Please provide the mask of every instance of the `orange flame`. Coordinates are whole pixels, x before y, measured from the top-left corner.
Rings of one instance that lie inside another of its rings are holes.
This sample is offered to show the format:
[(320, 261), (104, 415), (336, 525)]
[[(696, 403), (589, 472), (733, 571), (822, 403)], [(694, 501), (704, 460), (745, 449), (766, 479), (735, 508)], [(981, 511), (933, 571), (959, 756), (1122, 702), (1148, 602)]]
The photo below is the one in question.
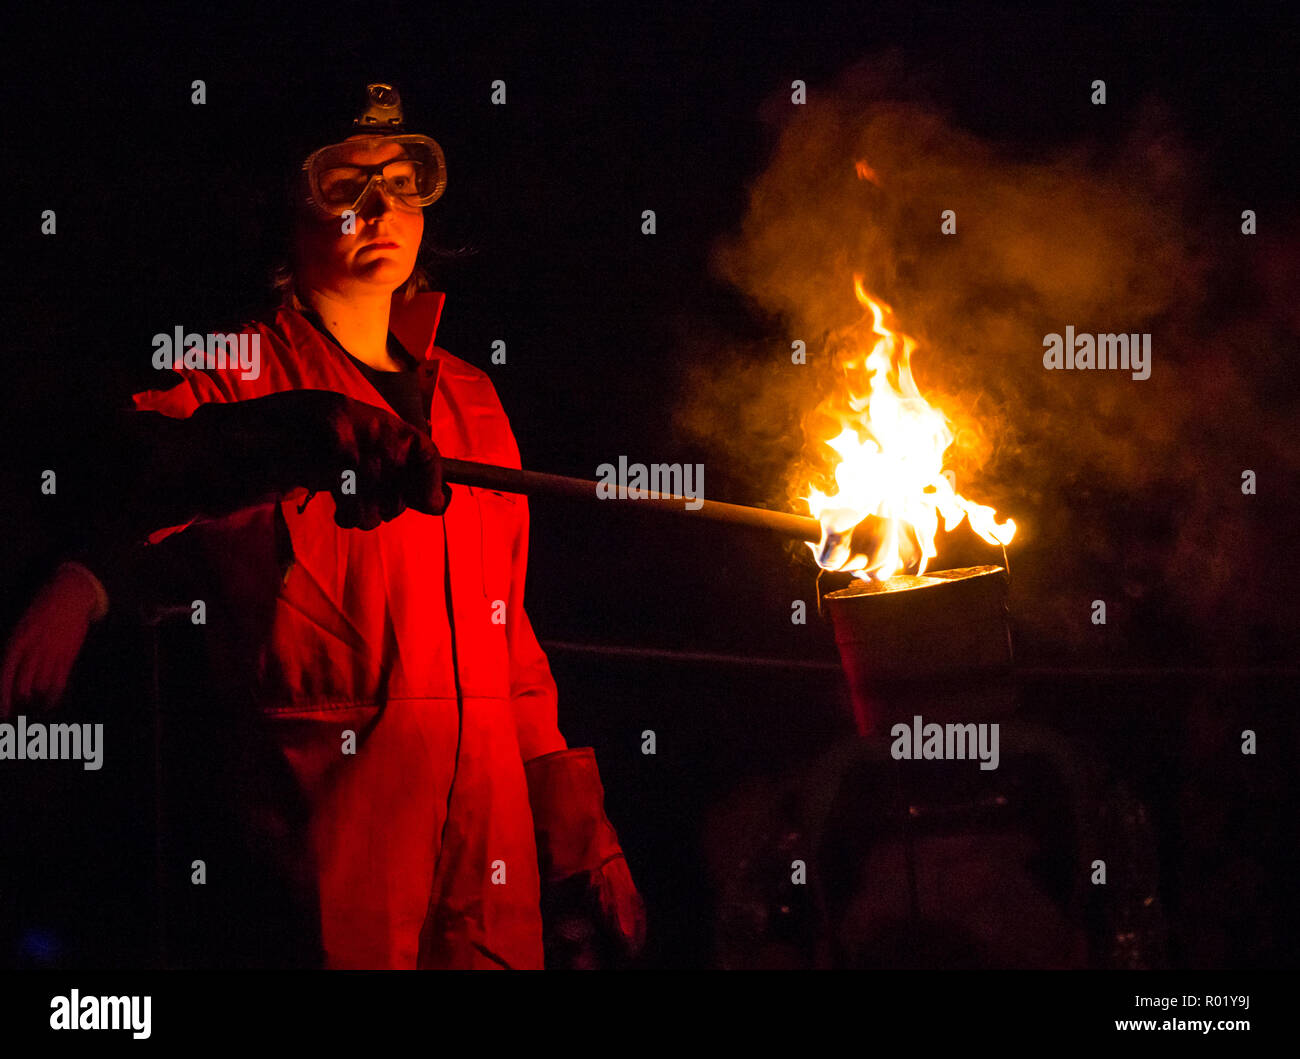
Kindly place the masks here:
[[(811, 486), (807, 503), (822, 526), (822, 541), (810, 546), (823, 568), (853, 572), (857, 577), (883, 580), (913, 566), (920, 575), (936, 555), (935, 538), (941, 518), (946, 532), (957, 528), (965, 518), (977, 534), (992, 545), (1010, 544), (1017, 528), (1011, 519), (999, 523), (995, 509), (969, 501), (957, 493), (942, 464), (954, 437), (946, 416), (922, 397), (911, 375), (910, 360), (916, 342), (885, 327), (883, 319), (893, 311), (865, 293), (860, 274), (854, 278), (856, 297), (873, 314), (871, 350), (843, 362), (847, 383), (847, 410), (834, 413), (842, 428), (838, 435), (823, 441), (840, 457), (834, 471), (835, 492), (827, 494)], [(881, 519), (882, 533), (871, 554), (853, 551), (852, 530), (871, 515)]]
[(858, 178), (880, 186), (879, 177), (872, 167), (867, 163), (865, 159), (858, 159), (855, 164), (855, 171)]

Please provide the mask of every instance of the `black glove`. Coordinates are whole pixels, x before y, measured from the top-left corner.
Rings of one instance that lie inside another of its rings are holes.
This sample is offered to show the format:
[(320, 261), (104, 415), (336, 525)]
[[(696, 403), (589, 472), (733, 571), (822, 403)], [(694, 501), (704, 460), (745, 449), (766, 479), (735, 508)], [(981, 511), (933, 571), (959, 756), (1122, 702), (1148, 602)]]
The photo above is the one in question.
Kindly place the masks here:
[[(109, 596), (120, 595), (121, 585), (140, 576), (135, 568), (139, 546), (155, 531), (200, 517), (218, 518), (277, 499), (299, 488), (329, 492), (335, 497), (335, 520), (340, 526), (370, 530), (408, 508), (433, 515), (442, 514), (451, 498), (442, 478), (442, 463), (434, 442), (391, 413), (331, 391), (295, 390), (232, 403), (204, 403), (187, 419), (134, 410), (119, 411), (76, 444), (76, 452), (63, 463), (69, 488), (59, 496), (77, 527), (66, 556), (82, 562), (109, 588)], [(346, 470), (355, 473), (344, 492)]]
[[(371, 529), (409, 508), (434, 515), (443, 513), (451, 497), (443, 482), (441, 459), (432, 441), (392, 414), (332, 391), (296, 390), (238, 402), (203, 404), (186, 420), (151, 412), (125, 411), (114, 420), (114, 436), (104, 439), (95, 465), (93, 486), (98, 499), (87, 506), (93, 517), (104, 517), (116, 536), (140, 540), (161, 527), (183, 523), (196, 516), (220, 517), (300, 488), (330, 492), (336, 498), (336, 520), (341, 526)], [(355, 485), (344, 491), (346, 471), (355, 473)]]
[[(194, 496), (223, 507), (238, 507), (248, 496), (267, 491), (285, 492), (296, 486), (332, 493), (336, 502), (336, 522), (346, 528), (371, 529), (400, 515), (407, 507), (433, 516), (443, 513), (451, 497), (443, 482), (441, 458), (432, 441), (394, 414), (331, 391), (298, 390), (230, 404), (212, 403), (199, 406), (192, 418), (200, 443), (218, 459), (209, 462), (209, 479), (197, 481)], [(344, 478), (347, 471), (356, 476), (345, 491)]]

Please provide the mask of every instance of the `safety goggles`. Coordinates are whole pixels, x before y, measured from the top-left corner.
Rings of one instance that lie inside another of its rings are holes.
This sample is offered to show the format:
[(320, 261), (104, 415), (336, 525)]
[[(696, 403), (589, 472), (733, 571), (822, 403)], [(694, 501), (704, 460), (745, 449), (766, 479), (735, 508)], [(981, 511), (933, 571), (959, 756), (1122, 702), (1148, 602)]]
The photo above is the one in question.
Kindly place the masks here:
[(302, 166), (308, 199), (317, 210), (329, 216), (339, 216), (349, 211), (356, 213), (372, 190), (379, 190), (398, 208), (417, 211), (437, 200), (446, 188), (446, 173), (443, 153), (436, 141), (420, 134), (357, 138), (322, 148), (308, 157)]

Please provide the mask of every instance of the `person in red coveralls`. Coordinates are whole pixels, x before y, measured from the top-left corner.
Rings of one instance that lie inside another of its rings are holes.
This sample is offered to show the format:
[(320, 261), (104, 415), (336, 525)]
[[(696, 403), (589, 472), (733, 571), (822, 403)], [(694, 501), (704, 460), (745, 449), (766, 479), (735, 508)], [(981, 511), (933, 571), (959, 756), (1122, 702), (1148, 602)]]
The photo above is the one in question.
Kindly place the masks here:
[(113, 442), (131, 473), (97, 471), (101, 513), (94, 542), (59, 568), (11, 634), (0, 679), (3, 710), (58, 701), (88, 629), (118, 596), (128, 606), (180, 568), (205, 594), (204, 638), (217, 700), (252, 717), (248, 738), (268, 754), (242, 779), (240, 818), (277, 856), (316, 932), (313, 961), (331, 968), (542, 968), (584, 917), (629, 957), (644, 943), (644, 908), (603, 805), (603, 791), (591, 748), (569, 748), (557, 726), (556, 687), (523, 605), (530, 521), (524, 497), (442, 482), (442, 456), (519, 467), (517, 443), (488, 376), (434, 344), (444, 295), (430, 290), (416, 263), (427, 208), (446, 186), (443, 154), (435, 140), (406, 131), (399, 95), (391, 85), (370, 84), (362, 114), (304, 161), (298, 184), (292, 271), (275, 317), (244, 329), (261, 355), (256, 372), (234, 367), (181, 367), (175, 385), (136, 394)]

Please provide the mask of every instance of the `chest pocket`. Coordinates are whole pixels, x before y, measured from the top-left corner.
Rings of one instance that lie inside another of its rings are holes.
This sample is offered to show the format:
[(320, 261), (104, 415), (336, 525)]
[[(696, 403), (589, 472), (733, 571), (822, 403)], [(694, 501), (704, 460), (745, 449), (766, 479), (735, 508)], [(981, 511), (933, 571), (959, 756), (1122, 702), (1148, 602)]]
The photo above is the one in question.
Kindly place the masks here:
[(483, 592), (490, 605), (499, 600), (509, 605), (515, 541), (520, 531), (523, 514), (523, 501), (516, 495), (475, 488), (474, 492), (479, 510), (481, 532)]

